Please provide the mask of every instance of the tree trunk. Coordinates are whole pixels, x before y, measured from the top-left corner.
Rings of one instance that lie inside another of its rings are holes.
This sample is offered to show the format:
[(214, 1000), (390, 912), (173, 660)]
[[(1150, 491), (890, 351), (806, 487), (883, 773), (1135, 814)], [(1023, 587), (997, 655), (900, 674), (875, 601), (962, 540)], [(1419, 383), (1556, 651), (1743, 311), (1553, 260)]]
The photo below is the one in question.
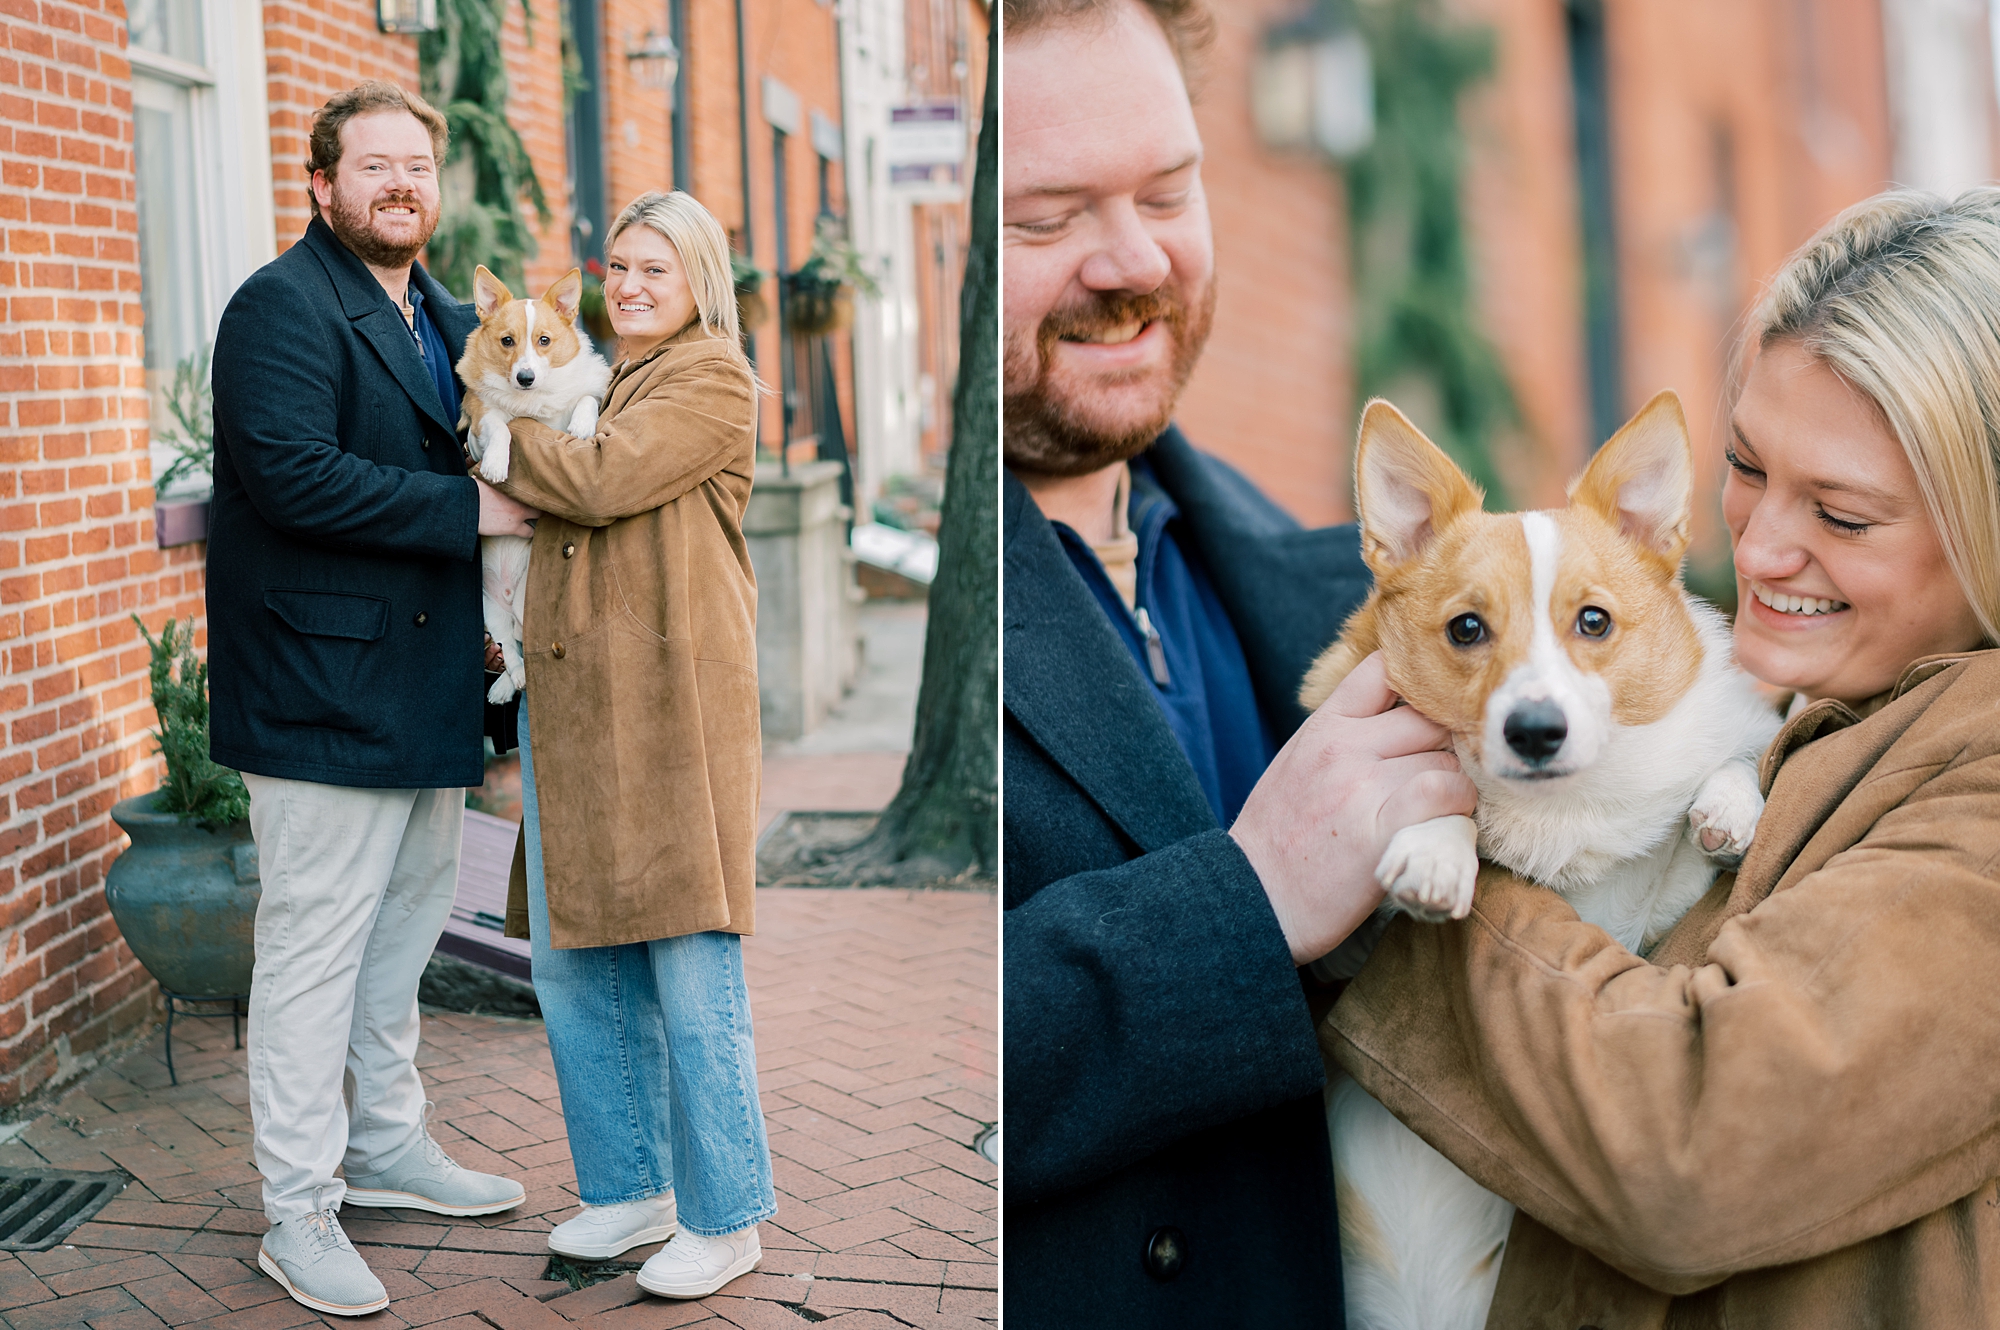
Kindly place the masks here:
[(959, 370), (954, 399), (954, 426), (939, 533), (939, 566), (930, 591), (924, 659), (912, 747), (898, 793), (867, 838), (847, 848), (805, 854), (785, 882), (989, 885), (998, 867), (997, 786), (998, 676), (998, 481), (997, 44), (997, 21), (989, 35), (987, 75), (972, 195), (971, 243), (962, 291)]

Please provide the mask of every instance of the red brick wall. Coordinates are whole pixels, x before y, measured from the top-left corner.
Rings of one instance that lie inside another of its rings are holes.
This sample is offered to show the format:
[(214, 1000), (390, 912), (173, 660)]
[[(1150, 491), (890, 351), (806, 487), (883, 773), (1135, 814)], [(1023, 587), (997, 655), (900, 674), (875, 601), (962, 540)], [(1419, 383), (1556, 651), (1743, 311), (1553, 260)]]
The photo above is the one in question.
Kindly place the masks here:
[[(419, 87), (416, 37), (381, 34), (376, 28), (374, 4), (356, 0), (267, 0), (263, 7), (278, 252), (282, 253), (303, 234), (311, 216), (305, 166), (311, 117), (330, 95), (370, 78), (390, 79), (415, 92)], [(553, 47), (553, 17), (544, 26), (550, 28)]]
[(113, 0), (44, 0), (0, 10), (0, 216), (6, 242), (0, 260), (0, 649), (0, 932), (0, 1106), (68, 1073), (120, 1032), (152, 1018), (157, 995), (107, 915), (101, 882), (121, 840), (107, 813), (116, 799), (154, 787), (159, 774), (144, 733), (152, 723), (144, 650), (128, 617), (136, 609), (155, 627), (169, 614), (199, 613), (202, 586), (198, 547), (163, 555), (153, 544), (131, 147), (133, 134), (122, 8)]
[(1291, 0), (1245, 0), (1215, 7), (1218, 37), (1197, 88), (1196, 115), (1205, 146), (1203, 175), (1215, 236), (1218, 294), (1212, 336), (1175, 415), (1192, 442), (1240, 467), (1274, 499), (1310, 525), (1343, 520), (1351, 514), (1350, 455), (1354, 426), (1352, 347), (1344, 193), (1335, 170), (1314, 160), (1276, 156), (1259, 145), (1250, 116), (1249, 85), (1252, 57), (1264, 27), (1297, 11)]
[[(1615, 206), (1617, 211), (1625, 407), (1631, 411), (1661, 388), (1674, 387), (1682, 397), (1697, 450), (1697, 504), (1692, 559), (1710, 567), (1725, 566), (1729, 551), (1718, 499), (1729, 355), (1741, 315), (1790, 252), (1843, 207), (1886, 187), (1891, 174), (1891, 139), (1879, 11), (1875, 0), (1826, 0), (1813, 6), (1719, 0), (1688, 0), (1669, 15), (1636, 0), (1606, 4)], [(1698, 261), (1697, 241), (1707, 218), (1727, 216), (1735, 241), (1725, 264)]]
[(510, 82), (507, 118), (522, 139), (550, 207), (551, 219), (545, 226), (531, 205), (523, 207), (522, 216), (538, 241), (539, 253), (524, 265), (528, 295), (537, 296), (575, 265), (570, 243), (571, 210), (567, 174), (566, 120), (563, 109), (560, 19), (556, 3), (542, 0), (535, 4), (531, 31), (522, 5), (509, 4), (502, 36)]

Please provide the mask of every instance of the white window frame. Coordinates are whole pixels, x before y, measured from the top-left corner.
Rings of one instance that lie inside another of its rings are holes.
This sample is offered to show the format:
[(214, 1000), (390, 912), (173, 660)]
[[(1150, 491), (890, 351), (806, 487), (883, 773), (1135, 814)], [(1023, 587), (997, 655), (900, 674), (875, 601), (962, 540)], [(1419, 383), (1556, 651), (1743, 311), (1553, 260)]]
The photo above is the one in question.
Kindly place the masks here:
[[(126, 48), (135, 81), (143, 77), (188, 89), (191, 99), (196, 227), (204, 242), (200, 255), (202, 308), (200, 322), (205, 340), (212, 341), (222, 312), (234, 291), (251, 273), (277, 256), (262, 0), (199, 0), (206, 65), (199, 66), (131, 44)], [(156, 476), (172, 454), (156, 443), (153, 455)]]

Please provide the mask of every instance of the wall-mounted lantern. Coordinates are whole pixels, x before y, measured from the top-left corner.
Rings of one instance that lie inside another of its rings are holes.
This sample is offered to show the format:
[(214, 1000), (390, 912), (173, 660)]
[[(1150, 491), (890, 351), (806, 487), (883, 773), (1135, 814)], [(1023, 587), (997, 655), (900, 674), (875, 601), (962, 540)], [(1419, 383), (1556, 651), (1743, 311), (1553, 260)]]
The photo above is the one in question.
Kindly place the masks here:
[(680, 67), (680, 53), (670, 35), (649, 29), (638, 46), (628, 46), (625, 55), (629, 69), (637, 82), (646, 87), (670, 92), (674, 87)]
[(439, 27), (436, 0), (377, 0), (377, 22), (380, 31), (393, 34), (419, 34), (434, 31)]
[(1251, 87), (1253, 119), (1261, 142), (1275, 150), (1314, 150), (1343, 161), (1367, 149), (1374, 135), (1374, 100), (1370, 54), (1348, 4), (1340, 0), (1320, 0), (1306, 15), (1267, 30), (1254, 66)]

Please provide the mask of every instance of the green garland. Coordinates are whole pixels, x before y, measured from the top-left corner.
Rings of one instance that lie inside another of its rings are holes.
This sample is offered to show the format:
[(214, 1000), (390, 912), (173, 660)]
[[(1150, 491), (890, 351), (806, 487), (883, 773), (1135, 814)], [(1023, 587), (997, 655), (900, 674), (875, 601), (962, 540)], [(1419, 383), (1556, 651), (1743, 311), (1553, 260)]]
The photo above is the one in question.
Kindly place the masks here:
[[(523, 291), (523, 263), (538, 253), (537, 241), (522, 218), (519, 205), (524, 196), (545, 226), (553, 216), (526, 148), (504, 114), (510, 88), (501, 40), (507, 0), (440, 0), (440, 27), (418, 39), (422, 93), (446, 115), (452, 148), (441, 174), (443, 217), (430, 246), (431, 274), (462, 299), (470, 297), (475, 266), (483, 263), (519, 294)], [(522, 0), (531, 44), (533, 16), (528, 0)]]
[(1490, 30), (1446, 23), (1437, 0), (1365, 0), (1353, 10), (1372, 56), (1376, 127), (1372, 145), (1348, 164), (1346, 172), (1357, 318), (1357, 378), (1361, 397), (1406, 395), (1418, 384), (1436, 395), (1435, 411), (1416, 410), (1423, 426), (1437, 429), (1436, 441), (1483, 487), (1496, 506), (1505, 506), (1506, 491), (1490, 451), (1494, 434), (1519, 422), (1518, 410), (1504, 367), (1472, 315), (1472, 283), (1459, 196), (1466, 149), (1458, 121), (1458, 98), (1493, 69), (1494, 43)]

